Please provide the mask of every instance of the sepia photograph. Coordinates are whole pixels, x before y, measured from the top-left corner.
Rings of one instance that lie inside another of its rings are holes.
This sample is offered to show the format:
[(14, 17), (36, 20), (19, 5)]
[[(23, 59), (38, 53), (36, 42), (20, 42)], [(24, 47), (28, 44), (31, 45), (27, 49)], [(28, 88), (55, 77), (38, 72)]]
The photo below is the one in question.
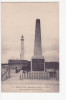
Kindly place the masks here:
[(41, 93), (39, 92), (46, 93), (59, 93), (59, 62), (60, 64), (59, 59), (59, 2), (1, 2), (1, 91), (4, 92), (30, 92)]

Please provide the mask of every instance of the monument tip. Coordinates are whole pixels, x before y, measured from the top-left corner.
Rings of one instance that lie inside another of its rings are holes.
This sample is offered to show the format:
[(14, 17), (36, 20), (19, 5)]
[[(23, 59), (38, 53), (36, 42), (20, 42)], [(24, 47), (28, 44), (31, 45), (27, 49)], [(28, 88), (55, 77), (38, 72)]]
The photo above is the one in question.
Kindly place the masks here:
[(39, 20), (37, 17), (36, 22), (40, 22), (40, 18)]

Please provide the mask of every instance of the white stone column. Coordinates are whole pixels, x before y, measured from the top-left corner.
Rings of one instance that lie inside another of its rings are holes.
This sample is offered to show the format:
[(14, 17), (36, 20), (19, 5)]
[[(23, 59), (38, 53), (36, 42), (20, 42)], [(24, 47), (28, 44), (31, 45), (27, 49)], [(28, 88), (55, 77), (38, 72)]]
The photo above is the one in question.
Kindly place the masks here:
[(20, 60), (24, 60), (24, 38), (22, 34), (21, 39), (21, 49)]

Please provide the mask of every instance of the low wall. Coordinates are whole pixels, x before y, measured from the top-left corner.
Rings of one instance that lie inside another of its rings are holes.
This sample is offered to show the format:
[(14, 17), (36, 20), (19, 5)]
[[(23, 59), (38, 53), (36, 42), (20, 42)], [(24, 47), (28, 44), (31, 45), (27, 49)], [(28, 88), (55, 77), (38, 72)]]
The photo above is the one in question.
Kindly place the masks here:
[(21, 75), (22, 79), (52, 79), (59, 80), (59, 72), (57, 71), (54, 76), (54, 72), (51, 78), (51, 76), (49, 72), (39, 71), (33, 71), (31, 72), (27, 72), (23, 73), (22, 71), (22, 77)]
[(36, 72), (35, 70), (34, 72), (22, 73), (22, 78), (25, 79), (49, 79), (49, 75), (50, 76), (48, 72), (40, 71)]

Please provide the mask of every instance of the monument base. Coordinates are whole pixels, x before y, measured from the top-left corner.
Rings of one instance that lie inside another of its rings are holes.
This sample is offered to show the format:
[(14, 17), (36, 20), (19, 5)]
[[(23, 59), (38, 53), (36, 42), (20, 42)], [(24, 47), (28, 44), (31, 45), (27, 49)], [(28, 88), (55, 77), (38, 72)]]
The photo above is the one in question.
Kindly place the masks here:
[(39, 57), (34, 56), (33, 58), (32, 56), (31, 65), (31, 71), (44, 71), (45, 70), (44, 57), (42, 56), (37, 56)]

